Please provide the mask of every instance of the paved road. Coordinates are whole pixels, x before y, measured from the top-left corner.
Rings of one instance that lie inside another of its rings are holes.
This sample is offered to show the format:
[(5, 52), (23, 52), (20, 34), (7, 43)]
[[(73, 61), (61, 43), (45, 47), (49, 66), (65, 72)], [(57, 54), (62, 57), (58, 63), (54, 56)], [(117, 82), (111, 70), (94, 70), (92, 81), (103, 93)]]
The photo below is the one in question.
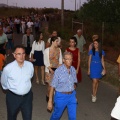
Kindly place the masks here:
[[(88, 77), (85, 70), (83, 68), (82, 71), (83, 79), (82, 83), (79, 84), (77, 88), (77, 98), (79, 103), (77, 109), (77, 120), (110, 120), (110, 113), (113, 107), (116, 100), (117, 95), (117, 91), (111, 86), (103, 82), (100, 82), (100, 86), (98, 92), (97, 98), (98, 98), (96, 103), (92, 103), (91, 100), (91, 86), (92, 82), (91, 81)], [(38, 85), (35, 82), (34, 77), (32, 82), (33, 88), (32, 86), (34, 96), (33, 105), (33, 120), (49, 120), (51, 113), (48, 113), (46, 110), (47, 104), (45, 100), (46, 88), (46, 86)], [(5, 93), (0, 88), (0, 120), (7, 120), (6, 116), (7, 114), (6, 110), (5, 97)], [(21, 41), (22, 35), (15, 35), (15, 45), (17, 44), (21, 44)], [(67, 114), (67, 110), (66, 110), (63, 115), (61, 119), (62, 120), (66, 120), (68, 119)], [(8, 62), (12, 61), (13, 59), (12, 55), (8, 57)], [(18, 118), (17, 120), (22, 120), (21, 113), (19, 113)]]

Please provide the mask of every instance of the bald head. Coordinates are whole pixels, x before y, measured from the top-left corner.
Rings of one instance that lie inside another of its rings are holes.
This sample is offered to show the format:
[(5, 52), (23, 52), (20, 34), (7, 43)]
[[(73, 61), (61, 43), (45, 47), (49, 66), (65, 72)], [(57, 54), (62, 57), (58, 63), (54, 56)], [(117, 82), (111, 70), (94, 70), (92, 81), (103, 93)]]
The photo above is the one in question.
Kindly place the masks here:
[(80, 37), (82, 34), (82, 30), (80, 29), (77, 30), (77, 35)]

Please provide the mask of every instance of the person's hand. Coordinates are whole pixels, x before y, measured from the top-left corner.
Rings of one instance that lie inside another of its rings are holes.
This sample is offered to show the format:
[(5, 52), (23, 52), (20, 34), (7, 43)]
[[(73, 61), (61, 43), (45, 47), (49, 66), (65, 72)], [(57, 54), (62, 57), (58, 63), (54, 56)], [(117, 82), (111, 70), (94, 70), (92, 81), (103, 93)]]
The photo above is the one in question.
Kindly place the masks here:
[(29, 58), (29, 61), (32, 62), (32, 58)]
[(51, 112), (53, 108), (53, 104), (52, 101), (48, 101), (47, 110)]
[(28, 60), (31, 62), (35, 62), (35, 59), (31, 58)]
[(54, 71), (51, 69), (49, 70), (51, 74), (54, 74)]
[(87, 74), (90, 75), (90, 70), (88, 70)]
[(78, 70), (76, 70), (76, 74), (78, 74)]
[(106, 70), (104, 69), (103, 69), (101, 74), (104, 76), (106, 74)]

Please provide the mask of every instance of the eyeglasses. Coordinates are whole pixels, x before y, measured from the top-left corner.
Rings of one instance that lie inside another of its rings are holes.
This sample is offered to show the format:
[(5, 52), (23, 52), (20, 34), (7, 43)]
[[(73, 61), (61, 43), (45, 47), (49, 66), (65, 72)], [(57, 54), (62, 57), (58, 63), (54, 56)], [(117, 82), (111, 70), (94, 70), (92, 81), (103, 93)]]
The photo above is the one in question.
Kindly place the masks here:
[(67, 59), (63, 58), (67, 61), (72, 61), (74, 59)]
[(13, 53), (18, 56), (19, 56), (23, 55), (24, 57), (25, 53)]

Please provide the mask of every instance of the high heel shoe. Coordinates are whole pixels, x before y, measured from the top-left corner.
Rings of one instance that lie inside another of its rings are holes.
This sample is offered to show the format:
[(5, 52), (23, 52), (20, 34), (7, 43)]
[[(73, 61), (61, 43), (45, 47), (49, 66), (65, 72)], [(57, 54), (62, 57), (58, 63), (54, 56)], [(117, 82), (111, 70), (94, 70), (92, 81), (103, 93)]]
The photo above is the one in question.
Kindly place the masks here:
[(36, 83), (39, 84), (39, 80), (36, 80)]
[(43, 79), (41, 82), (42, 85), (46, 85)]

